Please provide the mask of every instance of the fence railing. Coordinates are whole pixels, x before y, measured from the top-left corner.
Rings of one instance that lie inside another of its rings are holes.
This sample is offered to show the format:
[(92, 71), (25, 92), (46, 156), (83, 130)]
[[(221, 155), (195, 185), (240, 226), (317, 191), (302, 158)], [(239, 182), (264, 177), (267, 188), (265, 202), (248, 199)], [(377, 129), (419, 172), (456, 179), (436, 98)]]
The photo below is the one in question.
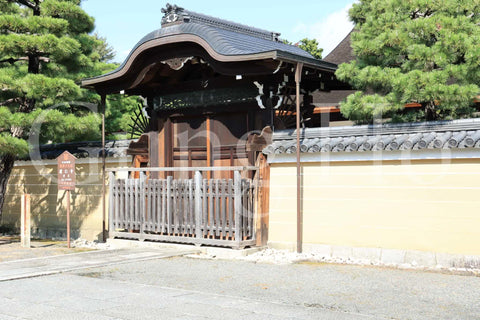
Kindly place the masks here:
[[(109, 169), (110, 192), (109, 207), (109, 229), (110, 237), (173, 242), (225, 246), (238, 248), (255, 245), (255, 238), (256, 204), (259, 181), (254, 179), (242, 178), (241, 171), (248, 170), (256, 170), (256, 167), (211, 167), (207, 168), (141, 168)], [(195, 171), (194, 179), (174, 179), (171, 175), (164, 179), (152, 179), (146, 176), (146, 172), (158, 172)], [(205, 179), (201, 171), (234, 171), (234, 179)], [(128, 178), (120, 178), (115, 175), (120, 171), (140, 171), (139, 179)]]

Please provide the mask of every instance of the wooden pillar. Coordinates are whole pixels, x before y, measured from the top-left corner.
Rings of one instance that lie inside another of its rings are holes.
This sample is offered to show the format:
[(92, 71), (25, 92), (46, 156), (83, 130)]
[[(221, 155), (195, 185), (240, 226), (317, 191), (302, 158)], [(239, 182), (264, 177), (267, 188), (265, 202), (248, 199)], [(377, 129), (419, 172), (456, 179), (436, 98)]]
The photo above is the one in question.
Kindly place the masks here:
[(257, 173), (258, 177), (258, 189), (257, 204), (256, 231), (256, 246), (266, 246), (268, 242), (269, 216), (269, 198), (270, 176), (270, 169), (265, 156), (261, 152), (257, 159), (256, 166), (260, 167)]
[[(211, 136), (211, 120), (209, 116), (207, 116), (206, 121), (206, 134), (207, 162), (207, 167), (211, 167), (212, 165), (212, 155)], [(207, 174), (207, 179), (211, 179), (211, 171), (208, 171)]]
[[(158, 154), (159, 146), (158, 133), (156, 132), (152, 132), (148, 133), (149, 138), (148, 141), (148, 150), (149, 156), (148, 160), (150, 165), (150, 167), (159, 167), (159, 152)], [(159, 179), (159, 172), (150, 172), (150, 178), (155, 179)]]
[[(173, 156), (173, 127), (172, 122), (170, 118), (167, 118), (164, 124), (164, 161), (165, 167), (172, 167), (174, 163)], [(170, 176), (174, 173), (170, 171), (165, 173), (166, 176)]]
[(296, 171), (297, 181), (297, 252), (300, 253), (302, 252), (303, 242), (303, 213), (301, 209), (301, 177), (300, 154), (300, 115), (301, 117), (300, 108), (300, 90), (301, 76), (303, 67), (303, 63), (298, 63), (296, 67), (295, 77), (296, 87), (296, 165), (297, 173)]
[[(167, 151), (165, 143), (166, 139), (165, 140), (166, 130), (166, 120), (164, 119), (159, 119), (157, 124), (158, 130), (158, 156), (157, 154), (158, 160), (158, 166), (161, 167), (166, 167), (166, 157), (165, 155)], [(162, 179), (166, 179), (166, 172), (159, 172), (159, 173), (158, 177)]]

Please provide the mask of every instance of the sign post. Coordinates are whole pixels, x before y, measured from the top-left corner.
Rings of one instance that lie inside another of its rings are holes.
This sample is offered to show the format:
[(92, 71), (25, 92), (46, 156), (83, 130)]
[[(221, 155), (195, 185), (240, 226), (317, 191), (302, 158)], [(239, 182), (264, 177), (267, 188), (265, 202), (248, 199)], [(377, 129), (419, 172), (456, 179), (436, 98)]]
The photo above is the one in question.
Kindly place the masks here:
[(24, 194), (23, 196), (22, 194), (21, 213), (21, 246), (23, 247), (30, 248), (31, 228), (30, 220), (31, 222), (30, 204), (30, 195), (28, 194)]
[(70, 249), (70, 191), (75, 190), (76, 179), (75, 172), (75, 162), (76, 158), (72, 154), (65, 150), (57, 159), (58, 181), (58, 190), (65, 190), (67, 198), (67, 245)]

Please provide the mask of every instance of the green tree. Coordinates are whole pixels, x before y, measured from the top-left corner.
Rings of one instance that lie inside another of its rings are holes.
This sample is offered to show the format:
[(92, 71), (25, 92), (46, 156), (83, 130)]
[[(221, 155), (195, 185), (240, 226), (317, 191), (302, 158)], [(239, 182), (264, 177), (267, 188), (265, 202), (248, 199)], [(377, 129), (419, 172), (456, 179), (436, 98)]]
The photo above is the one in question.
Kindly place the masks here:
[(138, 110), (138, 105), (143, 103), (142, 99), (137, 96), (127, 96), (116, 94), (112, 95), (109, 95), (107, 100), (106, 115), (106, 131), (109, 135), (108, 139), (131, 138), (128, 133), (130, 129), (129, 125), (133, 124), (134, 111)]
[(320, 48), (319, 45), (318, 41), (315, 39), (311, 39), (305, 38), (294, 44), (291, 42), (287, 40), (283, 40), (283, 43), (291, 45), (295, 45), (311, 54), (311, 55), (317, 59), (322, 59), (323, 48)]
[[(352, 33), (352, 46), (357, 59), (349, 63), (340, 65), (336, 73), (338, 78), (349, 83), (355, 88), (361, 91), (349, 96), (341, 105), (341, 112), (347, 118), (364, 123), (372, 122), (377, 117), (392, 117), (393, 121), (452, 119), (471, 115), (474, 98), (480, 91), (480, 45), (480, 2), (472, 0), (362, 0), (353, 5), (349, 13), (357, 31)], [(414, 102), (422, 106), (421, 111), (414, 113), (404, 113), (404, 104)]]
[[(105, 41), (90, 34), (94, 26), (94, 20), (80, 8), (80, 0), (0, 0), (0, 186), (0, 216), (5, 196), (6, 185), (16, 158), (24, 156), (30, 151), (27, 140), (33, 121), (46, 109), (57, 103), (77, 100), (98, 102), (98, 96), (85, 90), (81, 90), (76, 82), (83, 78), (93, 76), (111, 70), (112, 66), (102, 62), (102, 58), (109, 55), (101, 54), (99, 49)], [(43, 114), (45, 118), (40, 135), (40, 141), (63, 142), (77, 138), (88, 139), (99, 139), (99, 117), (88, 112), (67, 105)]]
[(317, 59), (322, 59), (323, 48), (320, 48), (319, 45), (318, 41), (316, 39), (312, 39), (304, 38), (298, 43), (298, 47), (308, 52)]

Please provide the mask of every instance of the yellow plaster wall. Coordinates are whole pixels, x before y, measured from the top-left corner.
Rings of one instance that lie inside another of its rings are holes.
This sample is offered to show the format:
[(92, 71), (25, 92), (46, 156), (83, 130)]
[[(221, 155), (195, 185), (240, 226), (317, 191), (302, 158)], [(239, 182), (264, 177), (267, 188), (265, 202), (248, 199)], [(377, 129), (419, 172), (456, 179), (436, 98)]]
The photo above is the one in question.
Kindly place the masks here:
[[(461, 254), (480, 255), (480, 243), (477, 238), (480, 233), (480, 160), (434, 160), (430, 161), (420, 160), (404, 162), (352, 162), (327, 164), (323, 163), (311, 163), (302, 165), (303, 185), (304, 243), (359, 247), (385, 248)], [(290, 164), (271, 164), (270, 218), (269, 241), (276, 242), (296, 243), (296, 172), (295, 163)]]
[[(2, 217), (2, 224), (12, 224), (19, 229), (20, 225), (20, 208), (21, 195), (25, 193), (31, 194), (31, 218), (32, 236), (44, 238), (66, 238), (66, 196), (65, 191), (58, 191), (56, 182), (54, 180), (57, 170), (56, 165), (41, 165), (36, 167), (29, 163), (14, 167), (7, 189), (7, 194)], [(88, 163), (76, 165), (77, 186), (75, 190), (71, 192), (71, 232), (72, 238), (82, 238), (91, 241), (101, 239), (103, 217), (102, 212), (102, 185), (101, 164), (94, 158)], [(107, 167), (116, 167), (129, 166), (128, 161), (107, 164)], [(107, 221), (108, 229), (108, 184), (106, 191)]]

